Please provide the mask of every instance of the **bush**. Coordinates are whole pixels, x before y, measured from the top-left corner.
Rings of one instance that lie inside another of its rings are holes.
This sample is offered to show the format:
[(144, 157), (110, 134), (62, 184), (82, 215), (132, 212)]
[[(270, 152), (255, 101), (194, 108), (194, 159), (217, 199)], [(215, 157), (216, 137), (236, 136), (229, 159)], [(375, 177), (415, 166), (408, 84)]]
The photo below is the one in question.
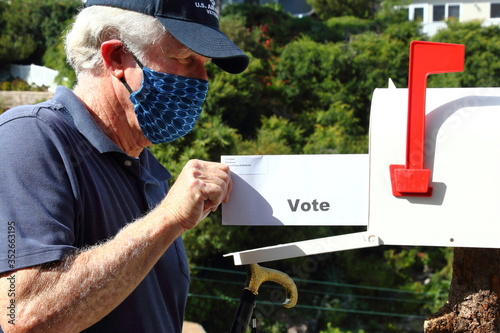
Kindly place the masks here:
[(335, 41), (349, 40), (349, 37), (354, 34), (357, 34), (374, 29), (375, 25), (373, 21), (359, 18), (351, 16), (345, 16), (341, 17), (335, 17), (331, 18), (325, 22), (327, 26), (331, 31)]
[(328, 329), (324, 331), (320, 331), (320, 333), (365, 333), (365, 331), (364, 330), (348, 331), (342, 330), (338, 328), (332, 327), (331, 326), (330, 322), (328, 325)]
[(47, 91), (48, 87), (42, 86), (31, 85), (22, 79), (18, 78), (17, 78), (10, 81), (6, 81), (0, 82), (0, 91)]
[(4, 112), (7, 109), (5, 100), (2, 98), (0, 98), (0, 114)]

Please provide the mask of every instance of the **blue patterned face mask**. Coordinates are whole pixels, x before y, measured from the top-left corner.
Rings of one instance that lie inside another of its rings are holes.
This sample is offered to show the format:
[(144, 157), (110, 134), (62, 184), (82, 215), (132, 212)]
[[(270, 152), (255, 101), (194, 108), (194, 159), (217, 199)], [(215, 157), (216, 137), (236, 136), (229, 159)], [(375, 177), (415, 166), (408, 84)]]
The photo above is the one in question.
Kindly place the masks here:
[(154, 144), (171, 142), (184, 136), (192, 130), (202, 110), (202, 105), (206, 98), (208, 87), (208, 81), (164, 73), (154, 71), (144, 66), (136, 59), (137, 63), (143, 69), (143, 76), (141, 88), (134, 93), (122, 77), (122, 81), (125, 85), (131, 94), (130, 99), (134, 105), (134, 109), (140, 126), (145, 136)]

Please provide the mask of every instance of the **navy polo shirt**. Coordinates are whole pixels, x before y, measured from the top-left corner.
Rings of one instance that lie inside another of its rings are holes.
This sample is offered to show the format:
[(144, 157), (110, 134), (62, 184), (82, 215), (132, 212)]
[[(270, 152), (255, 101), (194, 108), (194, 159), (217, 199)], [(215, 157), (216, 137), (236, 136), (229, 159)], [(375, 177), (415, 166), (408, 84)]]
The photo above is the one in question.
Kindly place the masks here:
[[(117, 234), (121, 228), (145, 214), (159, 203), (167, 193), (170, 174), (154, 157), (149, 150), (144, 149), (139, 158), (130, 157), (111, 141), (95, 122), (80, 100), (68, 88), (58, 87), (53, 100), (30, 106), (19, 106), (0, 115), (0, 238), (0, 273), (63, 259), (69, 253), (78, 249), (101, 243)], [(132, 294), (106, 317), (84, 332), (161, 332), (170, 333), (181, 332), (189, 282), (189, 275), (186, 256), (180, 237), (171, 246)]]

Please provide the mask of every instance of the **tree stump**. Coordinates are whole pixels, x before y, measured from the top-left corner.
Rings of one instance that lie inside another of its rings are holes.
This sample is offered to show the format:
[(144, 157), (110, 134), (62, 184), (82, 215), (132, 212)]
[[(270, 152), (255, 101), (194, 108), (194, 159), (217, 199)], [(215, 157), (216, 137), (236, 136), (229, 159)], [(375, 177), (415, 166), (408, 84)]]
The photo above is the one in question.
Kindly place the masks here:
[(455, 248), (454, 253), (453, 274), (447, 303), (436, 313), (430, 316), (424, 323), (424, 333), (457, 333), (461, 332), (476, 333), (500, 333), (500, 306), (499, 302), (500, 288), (500, 249)]

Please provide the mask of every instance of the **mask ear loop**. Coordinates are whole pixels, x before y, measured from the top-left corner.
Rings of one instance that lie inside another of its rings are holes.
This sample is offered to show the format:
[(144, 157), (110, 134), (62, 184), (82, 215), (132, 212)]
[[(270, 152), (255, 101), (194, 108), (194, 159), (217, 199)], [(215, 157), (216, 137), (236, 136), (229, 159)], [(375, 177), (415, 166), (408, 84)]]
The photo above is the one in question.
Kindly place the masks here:
[(121, 77), (120, 80), (124, 85), (126, 89), (127, 89), (130, 94), (134, 93), (133, 92), (131, 88), (128, 84), (124, 78), (125, 77)]
[[(133, 91), (126, 81), (123, 75), (120, 79), (120, 80), (124, 85), (130, 94), (134, 93), (133, 92)], [(131, 54), (134, 59), (139, 67), (142, 69), (144, 68), (143, 64), (134, 56), (136, 55)]]
[(144, 67), (144, 65), (137, 59), (135, 55), (132, 54), (132, 56), (140, 68), (143, 69)]

